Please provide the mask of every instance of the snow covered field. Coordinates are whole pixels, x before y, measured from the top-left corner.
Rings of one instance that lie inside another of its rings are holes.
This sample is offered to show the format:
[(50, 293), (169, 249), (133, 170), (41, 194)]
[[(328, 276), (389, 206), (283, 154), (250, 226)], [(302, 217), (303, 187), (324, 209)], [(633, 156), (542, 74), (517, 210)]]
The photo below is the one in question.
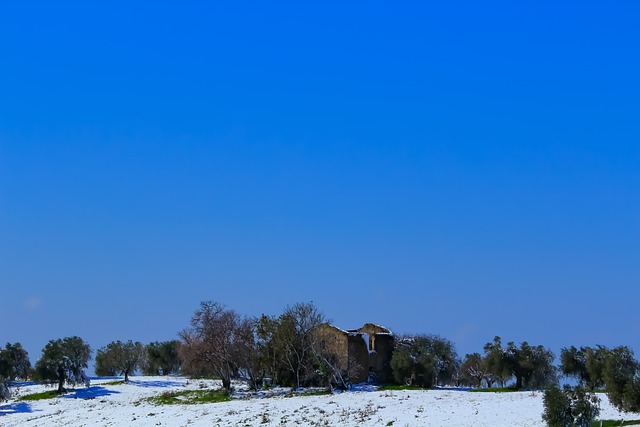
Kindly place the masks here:
[[(78, 389), (61, 397), (45, 400), (26, 402), (14, 400), (0, 404), (0, 426), (264, 426), (392, 426), (542, 426), (542, 392), (496, 393), (473, 393), (455, 390), (406, 391), (376, 391), (366, 390), (327, 395), (287, 397), (283, 394), (267, 397), (238, 398), (230, 402), (221, 403), (165, 405), (157, 406), (146, 401), (147, 397), (156, 396), (168, 391), (193, 390), (217, 386), (216, 382), (169, 377), (133, 377), (129, 384), (105, 384), (113, 380), (95, 380), (89, 389)], [(600, 394), (601, 402), (601, 419), (640, 419), (638, 414), (622, 414), (612, 408), (604, 394)], [(53, 389), (38, 385), (26, 385), (17, 389), (19, 396)]]

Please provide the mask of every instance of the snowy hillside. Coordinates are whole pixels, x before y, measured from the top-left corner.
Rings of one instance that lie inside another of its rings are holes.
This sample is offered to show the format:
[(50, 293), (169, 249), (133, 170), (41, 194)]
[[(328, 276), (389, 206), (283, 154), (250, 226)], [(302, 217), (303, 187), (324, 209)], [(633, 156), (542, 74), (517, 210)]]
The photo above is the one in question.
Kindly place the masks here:
[[(22, 426), (242, 426), (402, 426), (542, 426), (542, 394), (538, 392), (498, 393), (475, 393), (453, 390), (409, 391), (378, 391), (366, 390), (327, 395), (301, 396), (292, 397), (283, 393), (270, 396), (248, 397), (239, 392), (240, 397), (228, 402), (200, 404), (155, 405), (145, 399), (170, 391), (195, 390), (218, 386), (215, 381), (190, 380), (185, 378), (149, 377), (134, 377), (129, 384), (113, 384), (112, 380), (95, 380), (89, 389), (78, 389), (62, 397), (28, 402), (13, 400), (0, 404), (0, 423), (3, 427)], [(609, 405), (605, 395), (601, 394), (602, 404), (601, 419), (639, 419), (640, 417), (620, 414)], [(39, 385), (25, 385), (17, 389), (17, 394), (21, 396), (52, 389)]]

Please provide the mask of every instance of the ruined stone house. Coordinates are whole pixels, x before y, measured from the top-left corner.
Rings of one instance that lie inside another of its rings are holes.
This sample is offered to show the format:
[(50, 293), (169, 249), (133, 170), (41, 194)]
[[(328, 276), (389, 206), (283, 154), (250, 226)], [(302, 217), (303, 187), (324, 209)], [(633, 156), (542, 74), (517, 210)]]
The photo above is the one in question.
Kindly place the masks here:
[(358, 329), (343, 330), (327, 323), (322, 325), (318, 329), (319, 339), (322, 345), (337, 358), (338, 365), (343, 372), (349, 372), (351, 383), (360, 383), (364, 382), (383, 383), (390, 381), (392, 377), (390, 362), (394, 344), (394, 337), (391, 331), (381, 326), (369, 323)]

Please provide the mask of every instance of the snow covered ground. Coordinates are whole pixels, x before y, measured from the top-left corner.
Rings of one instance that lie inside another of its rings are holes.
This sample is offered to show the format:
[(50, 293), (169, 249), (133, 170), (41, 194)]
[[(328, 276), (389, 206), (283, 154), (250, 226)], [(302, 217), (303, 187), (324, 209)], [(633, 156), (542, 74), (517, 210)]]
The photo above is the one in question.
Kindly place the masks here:
[[(166, 405), (157, 406), (146, 401), (147, 397), (159, 395), (167, 391), (193, 390), (217, 386), (215, 381), (192, 380), (178, 377), (133, 377), (129, 384), (105, 384), (114, 380), (95, 380), (89, 389), (78, 389), (58, 398), (28, 402), (13, 400), (0, 404), (0, 426), (209, 426), (401, 426), (542, 426), (542, 392), (496, 393), (474, 393), (456, 390), (406, 391), (373, 391), (367, 388), (357, 391), (326, 395), (286, 397), (283, 393), (268, 397), (245, 397), (222, 403)], [(639, 414), (622, 414), (612, 408), (604, 394), (600, 394), (601, 401), (601, 419), (640, 419)], [(16, 390), (19, 396), (53, 389), (38, 385), (25, 385)]]

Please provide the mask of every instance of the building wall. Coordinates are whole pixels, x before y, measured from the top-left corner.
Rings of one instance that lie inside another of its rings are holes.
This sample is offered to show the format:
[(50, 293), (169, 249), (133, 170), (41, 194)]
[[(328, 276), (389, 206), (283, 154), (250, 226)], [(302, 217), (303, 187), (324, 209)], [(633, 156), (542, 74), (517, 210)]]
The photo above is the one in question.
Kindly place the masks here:
[(390, 330), (379, 325), (368, 323), (356, 331), (368, 335), (369, 339), (369, 346), (370, 352), (368, 365), (374, 381), (377, 383), (385, 383), (392, 380), (392, 372), (390, 363), (394, 347), (394, 337)]
[(345, 371), (348, 369), (348, 353), (349, 349), (348, 336), (346, 332), (328, 324), (323, 324), (318, 327), (317, 333), (319, 334), (318, 338), (323, 346), (324, 345), (329, 352), (337, 356), (338, 358), (340, 368)]
[[(328, 324), (323, 324), (318, 328), (319, 340), (326, 349), (337, 357), (340, 369), (345, 372), (351, 371), (351, 383), (358, 383), (367, 382), (371, 377), (378, 383), (384, 383), (392, 380), (392, 373), (390, 363), (394, 346), (394, 338), (388, 329), (375, 324), (366, 324), (358, 330), (345, 331)], [(349, 363), (354, 363), (359, 367), (353, 370)]]
[(368, 381), (369, 373), (369, 352), (367, 348), (367, 344), (363, 338), (362, 334), (349, 334), (348, 339), (349, 345), (348, 350), (348, 354), (351, 359), (350, 363), (355, 363), (358, 368), (353, 369), (351, 375), (350, 379), (352, 383), (360, 383)]
[(385, 383), (392, 380), (392, 371), (390, 362), (393, 354), (394, 344), (394, 336), (390, 334), (380, 334), (378, 335), (373, 335), (372, 338), (374, 340), (373, 351), (370, 356), (370, 365), (371, 369), (375, 375), (375, 382), (380, 383)]

